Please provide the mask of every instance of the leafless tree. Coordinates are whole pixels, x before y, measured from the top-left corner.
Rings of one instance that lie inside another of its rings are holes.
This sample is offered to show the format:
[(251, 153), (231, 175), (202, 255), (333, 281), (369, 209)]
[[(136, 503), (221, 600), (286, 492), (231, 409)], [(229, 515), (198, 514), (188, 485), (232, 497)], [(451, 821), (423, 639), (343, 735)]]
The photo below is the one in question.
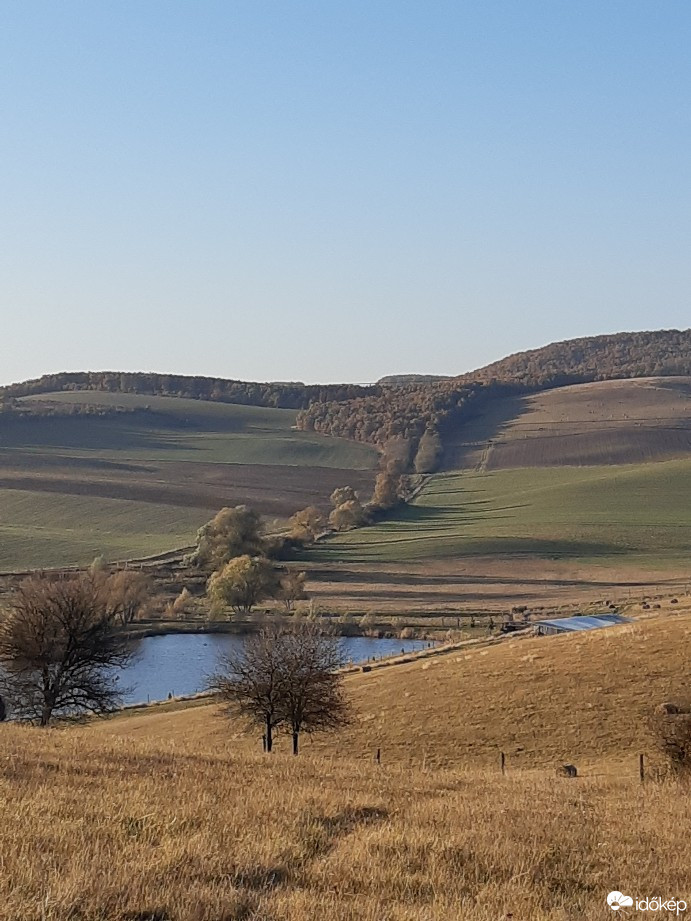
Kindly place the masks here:
[(281, 703), (284, 695), (283, 686), (284, 681), (283, 650), (285, 630), (271, 625), (248, 637), (241, 649), (232, 651), (221, 658), (218, 672), (210, 679), (209, 688), (217, 693), (229, 706), (229, 711), (232, 715), (237, 711), (252, 722), (261, 726), (264, 732), (266, 750), (270, 752), (273, 746), (273, 730), (282, 722)]
[(291, 734), (294, 755), (298, 753), (299, 733), (335, 730), (349, 722), (349, 710), (342, 686), (342, 678), (337, 669), (342, 663), (338, 639), (323, 632), (317, 624), (309, 622), (288, 627), (271, 625), (247, 639), (242, 649), (225, 657), (219, 673), (213, 677), (210, 686), (228, 703), (231, 714), (238, 711), (264, 729), (267, 752), (272, 750), (274, 730), (281, 727)]
[(294, 755), (298, 754), (299, 736), (302, 731), (308, 733), (335, 730), (349, 723), (349, 706), (343, 690), (342, 677), (337, 670), (344, 664), (338, 638), (326, 632), (314, 621), (297, 625), (285, 635), (283, 662), (286, 676), (281, 704), (281, 711), (285, 727), (292, 737), (292, 750)]
[(131, 656), (130, 646), (117, 628), (116, 615), (110, 606), (103, 583), (88, 573), (67, 578), (33, 577), (23, 582), (14, 593), (0, 628), (0, 691), (16, 716), (30, 719), (45, 727), (56, 716), (70, 717), (85, 712), (103, 713), (113, 709), (119, 702), (121, 695), (114, 670), (126, 666)]
[(295, 602), (307, 599), (307, 595), (305, 589), (306, 573), (294, 570), (288, 570), (280, 579), (277, 596), (283, 603), (287, 612), (291, 614), (295, 607)]
[(112, 611), (119, 619), (123, 626), (131, 624), (145, 607), (151, 596), (151, 582), (145, 573), (124, 569), (113, 573), (104, 580), (104, 587), (109, 605)]

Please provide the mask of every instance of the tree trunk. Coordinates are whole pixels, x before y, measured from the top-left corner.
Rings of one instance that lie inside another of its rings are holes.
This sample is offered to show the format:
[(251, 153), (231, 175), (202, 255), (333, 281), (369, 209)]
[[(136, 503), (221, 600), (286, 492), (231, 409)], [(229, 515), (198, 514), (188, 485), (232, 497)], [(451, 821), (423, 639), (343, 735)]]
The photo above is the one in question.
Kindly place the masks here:
[(49, 705), (45, 704), (42, 709), (40, 720), (40, 726), (43, 727), (47, 726), (49, 724), (52, 714), (52, 709)]
[(270, 753), (272, 750), (272, 729), (271, 720), (268, 716), (266, 719), (266, 731), (265, 735), (266, 745), (266, 751)]
[(292, 749), (293, 755), (298, 755), (298, 739), (299, 737), (297, 732), (292, 732)]

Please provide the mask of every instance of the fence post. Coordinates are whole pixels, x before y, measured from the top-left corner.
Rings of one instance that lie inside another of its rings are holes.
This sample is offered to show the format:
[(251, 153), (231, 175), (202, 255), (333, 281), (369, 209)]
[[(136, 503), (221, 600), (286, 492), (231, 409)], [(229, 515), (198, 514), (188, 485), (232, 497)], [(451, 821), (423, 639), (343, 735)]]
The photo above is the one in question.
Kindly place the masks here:
[(500, 752), (500, 759), (501, 771), (503, 777), (505, 774), (505, 754), (502, 750), (502, 752)]
[(645, 779), (645, 774), (644, 755), (642, 752), (639, 756), (639, 775), (641, 783), (644, 783)]

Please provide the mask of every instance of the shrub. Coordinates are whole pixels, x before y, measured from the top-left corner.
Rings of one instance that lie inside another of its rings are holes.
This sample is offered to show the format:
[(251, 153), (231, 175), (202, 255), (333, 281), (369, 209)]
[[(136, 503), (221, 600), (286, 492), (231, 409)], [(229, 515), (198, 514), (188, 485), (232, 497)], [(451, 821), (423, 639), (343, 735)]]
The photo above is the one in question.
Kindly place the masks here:
[(655, 712), (652, 723), (653, 737), (669, 771), (677, 778), (687, 780), (691, 779), (691, 710), (677, 705), (663, 704)]

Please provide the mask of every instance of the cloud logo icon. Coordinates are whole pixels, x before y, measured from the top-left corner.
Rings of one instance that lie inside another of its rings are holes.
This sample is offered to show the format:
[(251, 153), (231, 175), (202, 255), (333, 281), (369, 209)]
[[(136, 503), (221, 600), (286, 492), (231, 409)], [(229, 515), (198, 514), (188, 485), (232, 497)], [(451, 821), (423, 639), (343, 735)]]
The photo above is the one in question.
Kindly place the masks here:
[(607, 897), (607, 902), (609, 906), (613, 911), (617, 911), (625, 907), (633, 907), (633, 899), (618, 891), (611, 891)]

